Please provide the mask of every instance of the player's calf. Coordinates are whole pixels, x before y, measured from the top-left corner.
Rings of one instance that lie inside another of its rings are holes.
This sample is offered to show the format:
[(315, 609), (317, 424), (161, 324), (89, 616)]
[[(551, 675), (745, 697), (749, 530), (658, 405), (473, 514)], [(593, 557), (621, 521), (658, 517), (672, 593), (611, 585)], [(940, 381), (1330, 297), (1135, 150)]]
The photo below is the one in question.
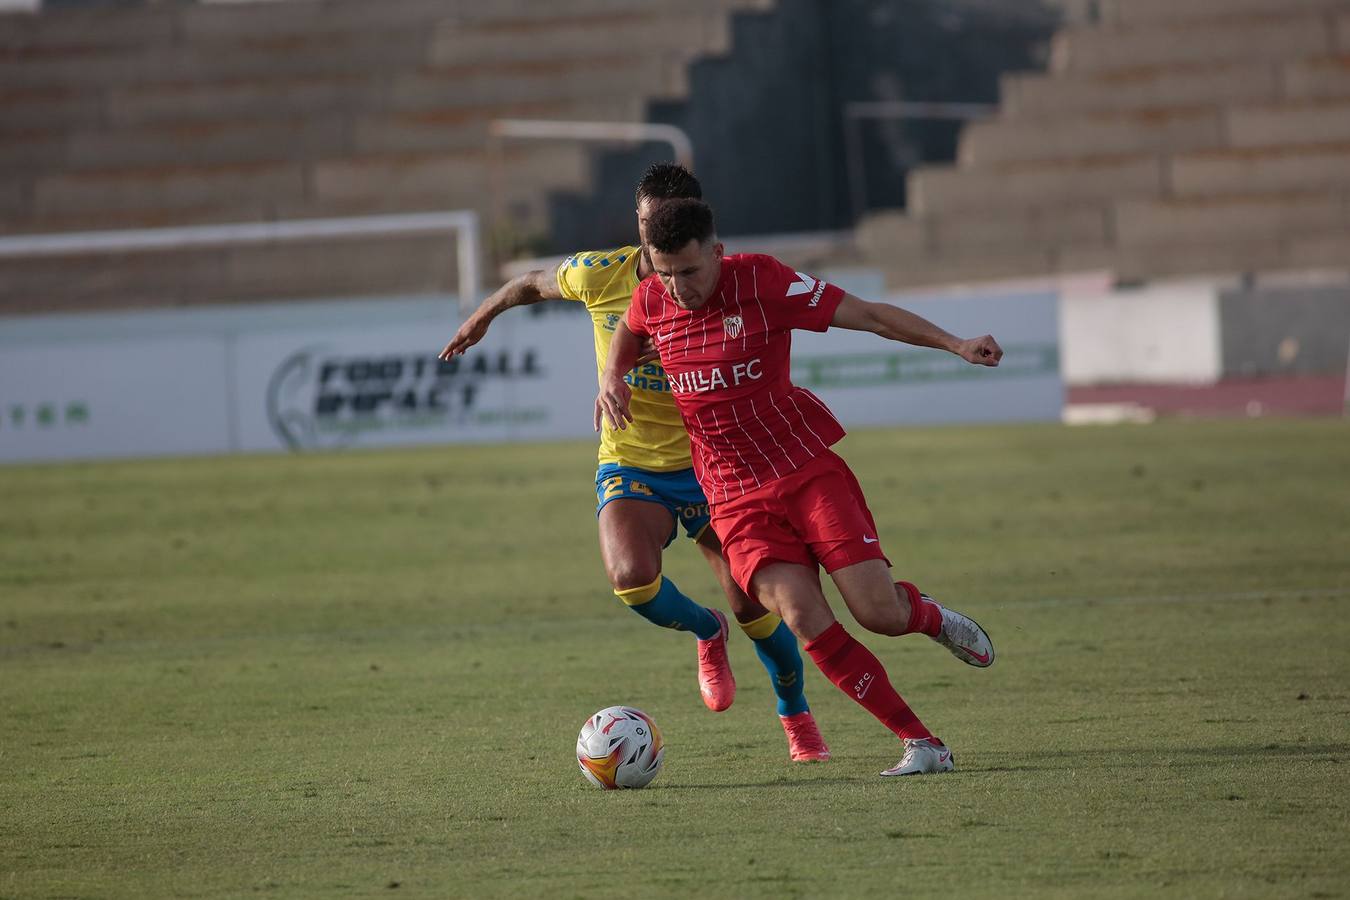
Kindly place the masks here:
[(701, 639), (712, 638), (724, 629), (724, 623), (720, 623), (709, 610), (697, 604), (681, 592), (671, 580), (659, 575), (649, 584), (631, 588), (615, 589), (614, 593), (627, 606), (640, 616), (658, 626), (683, 631), (691, 631)]

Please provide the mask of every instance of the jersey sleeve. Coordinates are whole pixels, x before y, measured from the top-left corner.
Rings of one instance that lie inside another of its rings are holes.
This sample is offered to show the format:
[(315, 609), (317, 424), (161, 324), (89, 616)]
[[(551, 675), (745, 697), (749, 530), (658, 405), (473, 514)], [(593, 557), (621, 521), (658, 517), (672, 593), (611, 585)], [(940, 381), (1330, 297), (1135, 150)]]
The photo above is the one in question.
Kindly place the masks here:
[(836, 310), (846, 293), (841, 288), (792, 269), (773, 257), (761, 255), (753, 258), (758, 290), (771, 327), (822, 332), (828, 329)]
[(628, 294), (627, 279), (635, 275), (637, 247), (626, 246), (607, 250), (580, 251), (565, 259), (555, 271), (555, 279), (561, 295), (566, 299), (580, 302), (593, 310), (600, 305), (607, 305), (623, 299)]
[(559, 265), (555, 273), (556, 281), (561, 294), (565, 299), (587, 303), (587, 287), (584, 280), (585, 269), (580, 269), (576, 264), (577, 256), (573, 255), (567, 258)]

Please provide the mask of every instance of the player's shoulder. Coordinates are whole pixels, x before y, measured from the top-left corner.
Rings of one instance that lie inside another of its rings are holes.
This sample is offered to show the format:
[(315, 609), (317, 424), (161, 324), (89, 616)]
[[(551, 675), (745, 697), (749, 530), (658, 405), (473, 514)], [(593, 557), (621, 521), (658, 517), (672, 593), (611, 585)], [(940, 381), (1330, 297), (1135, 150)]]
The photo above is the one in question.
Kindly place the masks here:
[(569, 256), (560, 264), (559, 273), (572, 283), (580, 287), (612, 284), (616, 276), (622, 273), (635, 278), (639, 252), (639, 248), (632, 246), (624, 246), (610, 249), (580, 251)]
[(612, 265), (622, 265), (639, 252), (638, 247), (627, 245), (608, 249), (578, 251), (565, 259), (566, 265), (588, 268), (595, 267), (606, 268)]
[(659, 315), (659, 311), (668, 299), (668, 294), (660, 278), (653, 273), (635, 284), (631, 294), (633, 308), (639, 318), (645, 318), (649, 316)]
[(758, 296), (766, 299), (781, 295), (798, 276), (793, 269), (774, 256), (760, 253), (743, 253), (726, 257), (725, 262), (729, 262), (733, 271), (742, 279), (748, 279)]
[(726, 256), (727, 261), (739, 267), (768, 267), (785, 268), (785, 264), (772, 255), (760, 253), (739, 253)]
[(632, 245), (610, 249), (581, 251), (564, 259), (556, 271), (556, 280), (564, 298), (583, 302), (590, 311), (615, 311), (608, 308), (626, 306), (636, 285), (640, 250)]
[(758, 277), (767, 277), (778, 280), (788, 276), (793, 270), (774, 256), (761, 253), (740, 253), (726, 256), (723, 264), (729, 264), (737, 272), (751, 273)]

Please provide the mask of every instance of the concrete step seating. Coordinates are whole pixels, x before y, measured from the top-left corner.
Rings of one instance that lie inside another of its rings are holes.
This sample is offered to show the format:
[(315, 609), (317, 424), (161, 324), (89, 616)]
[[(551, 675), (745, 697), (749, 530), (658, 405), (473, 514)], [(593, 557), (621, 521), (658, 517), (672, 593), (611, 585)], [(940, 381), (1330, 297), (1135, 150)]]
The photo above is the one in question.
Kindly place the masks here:
[(1061, 160), (1073, 161), (1095, 157), (1149, 153), (1162, 154), (1220, 149), (1224, 147), (1247, 148), (1273, 147), (1288, 144), (1315, 145), (1350, 140), (1350, 97), (1297, 101), (1268, 101), (1260, 104), (1192, 107), (1138, 111), (1118, 111), (1043, 119), (997, 118), (972, 123), (963, 130), (958, 142), (958, 164), (977, 170), (1010, 163)]
[(1338, 99), (1350, 97), (1350, 30), (1346, 30), (1337, 42), (1341, 52), (1340, 56), (1293, 61), (1282, 68), (1285, 95), (1305, 99)]
[(898, 212), (881, 213), (867, 218), (858, 228), (859, 244), (870, 253), (879, 253), (884, 247), (906, 263), (931, 255), (972, 255), (980, 253), (1014, 253), (1028, 246), (1049, 246), (1070, 245), (1102, 248), (1108, 245), (1110, 238), (1110, 209), (1105, 203), (1071, 208), (1056, 207), (1028, 208), (987, 212), (952, 212), (937, 216)]
[(1275, 239), (1303, 234), (1350, 229), (1346, 202), (1350, 189), (1272, 194), (1253, 194), (1191, 198), (1136, 199), (1118, 201), (1112, 210), (1116, 243), (1126, 246), (1179, 246), (1189, 242), (1206, 243), (1222, 237)]
[[(130, 13), (130, 19), (89, 12), (37, 17), (0, 17), (0, 30), (11, 49), (0, 70), (6, 114), (0, 124), (0, 159), (10, 176), (27, 171), (248, 163), (349, 153), (450, 151), (486, 145), (487, 122), (501, 116), (593, 118), (633, 122), (649, 99), (681, 95), (687, 56), (706, 50), (725, 50), (730, 30), (724, 16), (674, 16), (665, 8), (636, 0), (589, 0), (592, 17), (540, 17), (536, 7), (522, 6), (524, 21), (514, 21), (500, 5), (488, 13), (472, 3), (404, 1), (375, 17), (364, 3), (295, 3), (269, 8), (267, 16), (243, 15), (244, 8), (190, 6)], [(125, 40), (166, 20), (167, 47), (102, 47), (73, 64), (69, 57), (108, 35)], [(621, 12), (619, 28), (642, 52), (595, 57), (595, 34)], [(533, 49), (522, 59), (486, 62), (479, 58), (502, 48), (507, 37)], [(702, 0), (694, 5), (709, 11), (763, 5), (757, 0)], [(286, 35), (286, 27), (311, 28), (321, 21), (320, 34)], [(51, 24), (45, 31), (16, 28), (18, 22)], [(395, 40), (370, 40), (366, 25)], [(443, 63), (464, 49), (470, 60)]]
[(333, 155), (481, 149), (487, 145), (490, 120), (501, 116), (603, 118), (630, 121), (641, 113), (641, 96), (567, 104), (544, 102), (403, 112), (373, 112), (333, 111), (289, 117), (188, 121), (63, 130), (29, 130), (6, 135), (0, 145), (0, 166), (13, 175), (32, 172), (65, 171), (191, 163), (208, 165), (231, 162), (257, 162), (286, 159), (310, 160)]
[(1211, 20), (1224, 17), (1297, 13), (1333, 12), (1344, 9), (1344, 3), (1339, 0), (1100, 0), (1099, 11), (1102, 22), (1127, 25), (1168, 23), (1201, 20)]
[[(62, 52), (97, 49), (161, 47), (178, 43), (265, 39), (288, 35), (321, 37), (349, 33), (369, 34), (453, 24), (464, 26), (516, 23), (520, 25), (591, 18), (612, 23), (669, 9), (657, 0), (568, 0), (564, 14), (554, 4), (528, 0), (402, 0), (374, 3), (363, 0), (289, 0), (260, 10), (248, 4), (218, 4), (198, 3), (58, 9), (37, 16), (25, 14), (0, 15), (0, 55), (48, 50)], [(688, 0), (679, 7), (687, 14), (709, 15), (773, 9), (774, 0)]]
[[(446, 210), (444, 198), (434, 195), (412, 198), (396, 195), (347, 199), (341, 197), (279, 196), (263, 202), (248, 198), (232, 199), (212, 197), (197, 203), (171, 207), (107, 208), (98, 210), (80, 209), (70, 212), (52, 211), (39, 216), (29, 216), (24, 206), (21, 217), (8, 219), (0, 208), (0, 233), (11, 233), (21, 230), (34, 233), (53, 233), (133, 228), (163, 228), (184, 225), (204, 225), (240, 222), (328, 218), (412, 212), (433, 212)], [(484, 214), (491, 212), (494, 202), (507, 203), (508, 199), (504, 196), (495, 201), (490, 199), (475, 209)], [(16, 222), (25, 225), (23, 229), (13, 227)], [(520, 203), (519, 197), (508, 202)]]
[(214, 116), (105, 122), (94, 119), (65, 126), (0, 128), (0, 167), (8, 165), (23, 171), (195, 161), (205, 163), (312, 157), (317, 154), (469, 149), (487, 146), (489, 121), (501, 117), (594, 119), (608, 121), (640, 120), (649, 97), (629, 81), (597, 79), (606, 88), (574, 98), (558, 97), (557, 80), (542, 80), (541, 98), (471, 104), (471, 91), (451, 99), (451, 105), (431, 91), (405, 97), (407, 103), (344, 104), (336, 95), (327, 106), (317, 101), (301, 112), (294, 94), (261, 92), (257, 104), (241, 104), (237, 110), (222, 100)]
[(1052, 41), (1050, 68), (1051, 74), (1097, 74), (1159, 66), (1288, 59), (1337, 55), (1339, 25), (1336, 16), (1321, 13), (1293, 14), (1282, 12), (1254, 17), (1141, 24), (1135, 26), (1073, 27), (1059, 31)]
[(998, 212), (1030, 207), (1073, 206), (1105, 202), (1117, 197), (1153, 197), (1162, 195), (1165, 188), (1165, 168), (1156, 154), (1137, 154), (1065, 160), (1022, 162), (976, 168), (961, 166), (924, 166), (911, 171), (908, 176), (909, 211), (919, 215), (942, 215), (948, 213)]
[(598, 112), (604, 112), (600, 101), (611, 100), (625, 116), (633, 111), (635, 99), (680, 97), (687, 87), (682, 66), (655, 64), (639, 57), (612, 57), (549, 65), (525, 64), (494, 68), (422, 68), (378, 77), (351, 75), (229, 80), (206, 84), (165, 84), (78, 91), (67, 89), (17, 89), (0, 91), (5, 110), (0, 135), (243, 119), (283, 119), (340, 112), (355, 116), (368, 112), (433, 112), (446, 109), (553, 103), (563, 108), (582, 101)]
[(1190, 67), (1169, 66), (1108, 73), (1097, 77), (1059, 77), (1028, 73), (1007, 74), (1001, 81), (1002, 115), (1017, 119), (1039, 119), (1085, 113), (1132, 112), (1177, 108), (1269, 103), (1291, 100), (1350, 99), (1350, 55), (1310, 59), (1225, 63)]
[(1235, 195), (1334, 190), (1350, 186), (1350, 138), (1336, 142), (1303, 145), (1290, 142), (1273, 146), (1250, 148), (1225, 147), (1211, 150), (1013, 164), (978, 170), (930, 166), (913, 171), (909, 177), (910, 212), (919, 215), (1008, 212), (1025, 209), (1072, 208), (1125, 199), (1160, 199), (1168, 197), (1184, 200)]
[(1249, 238), (1258, 235), (1272, 237), (1350, 229), (1350, 180), (1347, 176), (1338, 187), (1264, 192), (1249, 191), (1191, 197), (1133, 197), (1065, 205), (1049, 203), (992, 211), (949, 211), (939, 214), (892, 213), (870, 217), (861, 229), (865, 244), (877, 250), (886, 245), (905, 259), (931, 253), (958, 255), (987, 251), (1011, 251), (1046, 246), (1088, 248), (1139, 245), (1205, 243), (1220, 237)]
[(1093, 113), (1072, 117), (1036, 120), (994, 118), (970, 123), (958, 138), (958, 164), (976, 169), (1020, 161), (1072, 160), (1100, 156), (1164, 152), (1171, 148), (1195, 150), (1222, 147), (1224, 139), (1224, 113), (1219, 107), (1185, 107), (1159, 110)]
[(1288, 145), (1306, 146), (1350, 140), (1350, 100), (1340, 99), (1314, 102), (1232, 108), (1225, 112), (1225, 128), (1230, 146), (1237, 148), (1253, 148), (1276, 147)]
[(1350, 0), (1100, 0), (1098, 21), (1064, 27), (1053, 40), (1049, 72), (1006, 74), (998, 116), (966, 126), (959, 139), (956, 164), (919, 167), (908, 174), (908, 210), (869, 215), (857, 230), (861, 256), (883, 268), (891, 285), (902, 286), (1107, 269), (1126, 281), (1183, 274), (1350, 266)]
[(609, 18), (530, 21), (523, 26), (512, 23), (465, 24), (436, 21), (413, 27), (375, 31), (376, 41), (369, 32), (268, 34), (246, 39), (177, 42), (155, 47), (54, 48), (0, 52), (0, 82), (8, 86), (101, 88), (162, 84), (210, 84), (224, 79), (359, 74), (366, 77), (417, 66), (498, 68), (527, 63), (553, 63), (616, 55), (615, 48), (629, 48), (628, 55), (676, 59), (727, 51), (730, 38), (728, 19), (721, 16), (700, 17), (657, 12), (632, 16), (614, 24)]
[(1293, 143), (1250, 149), (1227, 148), (1215, 151), (1176, 154), (1166, 161), (1165, 178), (1171, 195), (1183, 199), (1197, 197), (1235, 195), (1252, 192), (1307, 191), (1350, 188), (1350, 138), (1340, 143), (1301, 145)]
[(584, 148), (569, 144), (554, 146), (521, 144), (505, 148), (500, 155), (478, 149), (451, 153), (366, 155), (252, 163), (240, 162), (47, 173), (34, 176), (27, 182), (29, 195), (23, 215), (33, 218), (64, 217), (75, 222), (82, 214), (188, 209), (228, 202), (237, 207), (253, 206), (261, 212), (306, 201), (338, 201), (357, 206), (360, 202), (418, 200), (423, 207), (433, 203), (443, 208), (490, 208), (494, 202), (519, 203), (527, 201), (541, 210), (547, 189), (584, 189), (589, 180), (589, 155)]
[(1128, 279), (1206, 271), (1350, 265), (1350, 0), (1105, 0), (1099, 24), (1064, 28), (1055, 38), (1050, 72), (1005, 75), (1000, 115), (964, 128), (955, 165), (925, 166), (909, 172), (909, 210), (870, 217), (858, 231), (865, 257), (885, 266), (894, 284), (931, 284), (950, 278), (1109, 268)]
[[(1350, 254), (1350, 230), (1342, 220), (1320, 225), (1312, 216), (1295, 216), (1291, 227), (1288, 200), (1284, 204), (1268, 199), (1264, 208), (1255, 200), (1217, 204), (1206, 210), (1134, 210), (1129, 213), (1131, 227), (1142, 226), (1150, 215), (1160, 217), (1203, 216), (1215, 221), (1260, 210), (1264, 220), (1260, 228), (1249, 226), (1208, 232), (1160, 227), (1156, 237), (1125, 243), (1101, 238), (1103, 211), (1046, 209), (1039, 218), (1029, 213), (1000, 218), (978, 217), (942, 221), (892, 212), (871, 216), (858, 228), (859, 249), (869, 264), (881, 268), (888, 285), (901, 288), (1109, 270), (1124, 282), (1187, 274), (1330, 267), (1343, 269)], [(1036, 240), (1009, 239), (1012, 229), (1037, 229)], [(962, 241), (944, 243), (939, 230), (945, 226), (949, 235), (962, 235)], [(972, 229), (982, 229), (987, 241), (971, 240)]]
[[(688, 62), (696, 56), (728, 52), (731, 12), (772, 9), (773, 0), (691, 0), (676, 9), (655, 0), (570, 0), (565, 9), (526, 0), (293, 0), (277, 4), (168, 4), (116, 9), (55, 10), (41, 15), (0, 15), (0, 232), (28, 233), (354, 215), (451, 208), (478, 209), (487, 225), (521, 237), (547, 229), (549, 192), (587, 190), (593, 150), (571, 142), (493, 142), (488, 123), (501, 117), (642, 121), (650, 102), (683, 96)], [(347, 245), (297, 245), (296, 256), (244, 247), (180, 254), (132, 254), (111, 267), (102, 257), (21, 261), (0, 290), (0, 309), (9, 310), (25, 296), (45, 296), (71, 275), (70, 308), (325, 293), (429, 289), (430, 272), (446, 287), (446, 239), (385, 241), (379, 252)]]
[(629, 15), (618, 20), (608, 17), (582, 18), (572, 17), (562, 20), (483, 22), (467, 27), (460, 23), (440, 23), (431, 35), (428, 57), (430, 64), (478, 64), (583, 58), (612, 52), (614, 47), (646, 48), (653, 53), (687, 59), (694, 56), (726, 54), (732, 46), (729, 16), (691, 16), (682, 5)]
[(338, 297), (455, 290), (458, 278), (450, 235), (428, 237), (288, 243), (280, 246), (240, 245), (236, 247), (94, 256), (45, 257), (7, 261), (3, 293), (5, 314), (28, 314), (326, 296)]
[(1225, 235), (1207, 241), (1199, 238), (1180, 243), (1159, 243), (1116, 246), (1103, 250), (1066, 247), (1054, 251), (1054, 271), (1066, 273), (1109, 270), (1114, 272), (1119, 280), (1135, 282), (1156, 278), (1185, 275), (1222, 275), (1235, 273), (1328, 268), (1344, 270), (1350, 241), (1344, 229), (1305, 231), (1286, 235), (1237, 238)]

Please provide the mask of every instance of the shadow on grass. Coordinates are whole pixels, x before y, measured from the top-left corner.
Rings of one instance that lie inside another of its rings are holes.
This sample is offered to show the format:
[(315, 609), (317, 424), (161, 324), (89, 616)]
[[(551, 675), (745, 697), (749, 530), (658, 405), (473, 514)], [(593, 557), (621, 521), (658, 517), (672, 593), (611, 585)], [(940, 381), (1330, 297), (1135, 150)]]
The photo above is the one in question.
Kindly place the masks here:
[[(1161, 765), (1170, 768), (1206, 767), (1218, 760), (1273, 757), (1314, 759), (1323, 757), (1332, 762), (1350, 759), (1350, 743), (1306, 744), (1265, 743), (1233, 746), (1152, 748), (1149, 754)], [(1057, 772), (1069, 769), (1114, 769), (1127, 767), (1138, 768), (1139, 762), (1136, 752), (1125, 748), (1097, 748), (1093, 749), (1043, 751), (1035, 754), (1035, 759), (1049, 762), (1000, 765), (961, 765), (959, 760), (954, 776), (974, 776), (1006, 773)], [(848, 767), (848, 774), (823, 775), (816, 777), (782, 777), (754, 782), (664, 784), (659, 789), (681, 791), (727, 789), (758, 789), (780, 787), (842, 785), (855, 784), (870, 765), (866, 757), (836, 761)], [(879, 771), (892, 763), (878, 758), (869, 762)], [(1177, 756), (1194, 758), (1177, 761)]]
[(800, 778), (785, 778), (754, 782), (666, 784), (661, 786), (661, 790), (698, 790), (703, 791), (717, 789), (758, 789), (778, 787), (815, 786), (857, 784), (857, 776), (832, 776), (830, 777)]
[[(1350, 743), (1330, 743), (1312, 744), (1267, 742), (1242, 745), (1155, 747), (1149, 749), (1150, 757), (1166, 767), (1177, 768), (1209, 766), (1217, 761), (1260, 757), (1264, 759), (1279, 758), (1312, 759), (1323, 757), (1332, 762), (1339, 762), (1350, 757)], [(1039, 760), (1061, 760), (1061, 763), (996, 765), (958, 768), (968, 774), (1041, 771), (1058, 771), (1067, 768), (1113, 768), (1139, 765), (1136, 753), (1123, 747), (1073, 750), (1040, 751), (1034, 757)], [(1194, 758), (1177, 761), (1178, 756)]]

